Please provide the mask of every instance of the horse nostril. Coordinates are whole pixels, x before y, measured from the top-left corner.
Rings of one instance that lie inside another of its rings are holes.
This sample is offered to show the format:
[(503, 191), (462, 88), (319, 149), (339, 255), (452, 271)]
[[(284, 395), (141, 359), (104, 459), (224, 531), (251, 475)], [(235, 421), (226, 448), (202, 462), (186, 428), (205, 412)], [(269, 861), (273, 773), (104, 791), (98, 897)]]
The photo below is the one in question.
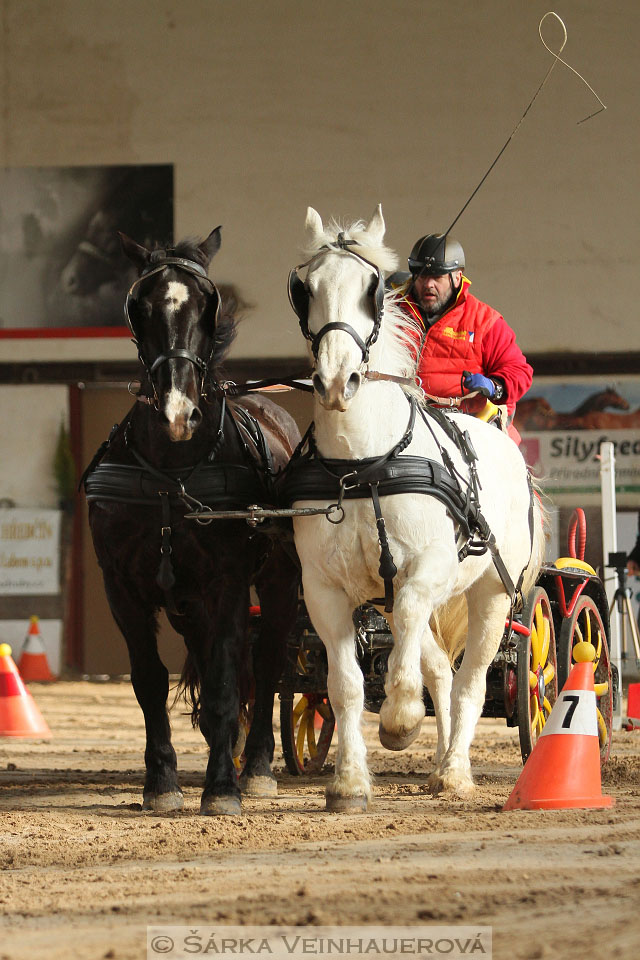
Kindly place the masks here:
[(189, 422), (194, 426), (196, 426), (201, 422), (202, 418), (202, 414), (199, 407), (195, 406), (189, 418)]
[(356, 372), (352, 373), (347, 382), (344, 392), (345, 398), (349, 399), (353, 397), (358, 390), (361, 383), (361, 377), (359, 373)]
[(313, 386), (315, 390), (320, 397), (324, 397), (326, 393), (326, 389), (320, 376), (317, 373), (313, 375), (312, 380)]

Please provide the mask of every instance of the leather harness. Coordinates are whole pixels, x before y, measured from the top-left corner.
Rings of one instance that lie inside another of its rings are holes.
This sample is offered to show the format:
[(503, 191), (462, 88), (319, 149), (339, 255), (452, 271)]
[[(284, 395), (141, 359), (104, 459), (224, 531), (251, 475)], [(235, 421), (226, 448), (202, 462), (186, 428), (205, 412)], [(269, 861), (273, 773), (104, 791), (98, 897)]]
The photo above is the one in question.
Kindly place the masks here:
[[(127, 422), (124, 433), (125, 443), (136, 463), (123, 464), (103, 460), (120, 426), (115, 424), (108, 440), (103, 443), (87, 468), (80, 482), (84, 487), (87, 501), (113, 502), (161, 508), (161, 556), (156, 582), (165, 594), (166, 607), (172, 613), (181, 615), (173, 596), (175, 577), (171, 556), (172, 509), (203, 510), (205, 503), (213, 502), (222, 509), (230, 511), (246, 507), (247, 503), (274, 502), (274, 465), (267, 441), (257, 420), (243, 407), (234, 407), (235, 416), (229, 414), (244, 449), (245, 464), (216, 462), (215, 458), (223, 442), (226, 402), (222, 399), (220, 425), (212, 450), (196, 464), (177, 469), (160, 470), (148, 462), (135, 447), (131, 439), (131, 421)], [(211, 521), (199, 520), (202, 525)]]
[[(494, 536), (480, 510), (476, 464), (477, 457), (467, 431), (462, 431), (436, 408), (419, 406), (414, 397), (410, 397), (410, 419), (403, 438), (387, 453), (380, 457), (357, 460), (326, 459), (318, 454), (313, 435), (313, 422), (303, 438), (278, 485), (280, 499), (288, 505), (301, 500), (331, 500), (340, 511), (343, 499), (372, 498), (381, 553), (379, 572), (385, 587), (385, 597), (372, 600), (374, 604), (383, 605), (386, 612), (392, 612), (394, 603), (393, 580), (397, 572), (389, 546), (379, 496), (409, 493), (432, 496), (442, 502), (458, 529), (458, 559), (490, 552), (495, 566), (513, 606), (523, 582), (524, 569), (515, 587), (502, 559)], [(435, 439), (443, 463), (426, 458), (400, 455), (412, 440), (417, 410)], [(447, 451), (439, 442), (429, 419), (433, 419), (456, 445), (469, 469), (469, 479), (462, 477), (455, 467)], [(531, 490), (529, 521), (531, 539), (533, 530), (533, 498)]]

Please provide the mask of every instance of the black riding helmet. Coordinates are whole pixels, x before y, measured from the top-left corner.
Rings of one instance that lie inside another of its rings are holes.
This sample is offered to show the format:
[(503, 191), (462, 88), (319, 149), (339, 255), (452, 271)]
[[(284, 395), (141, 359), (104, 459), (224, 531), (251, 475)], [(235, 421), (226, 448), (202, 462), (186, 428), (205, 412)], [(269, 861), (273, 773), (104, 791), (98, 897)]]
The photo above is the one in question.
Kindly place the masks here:
[(447, 235), (431, 234), (420, 238), (414, 245), (408, 259), (409, 269), (414, 279), (422, 275), (441, 275), (465, 269), (465, 261), (464, 252), (460, 243)]

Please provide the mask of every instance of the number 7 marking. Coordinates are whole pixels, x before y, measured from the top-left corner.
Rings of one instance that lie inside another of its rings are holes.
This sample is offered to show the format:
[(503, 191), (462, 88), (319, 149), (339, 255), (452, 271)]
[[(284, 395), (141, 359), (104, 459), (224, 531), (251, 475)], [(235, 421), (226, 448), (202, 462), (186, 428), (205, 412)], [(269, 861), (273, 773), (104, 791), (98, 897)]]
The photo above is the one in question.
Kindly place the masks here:
[(562, 728), (570, 728), (572, 718), (579, 703), (581, 697), (574, 695), (566, 694), (562, 697), (564, 702), (570, 702), (565, 716), (562, 723)]

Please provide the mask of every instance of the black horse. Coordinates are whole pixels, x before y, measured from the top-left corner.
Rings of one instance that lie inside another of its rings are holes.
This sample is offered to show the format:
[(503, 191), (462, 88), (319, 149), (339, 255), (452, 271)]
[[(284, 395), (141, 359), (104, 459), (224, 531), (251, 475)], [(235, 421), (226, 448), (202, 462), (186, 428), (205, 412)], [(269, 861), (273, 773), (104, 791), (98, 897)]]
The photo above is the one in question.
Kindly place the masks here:
[[(218, 366), (235, 336), (235, 318), (227, 313), (206, 270), (220, 243), (220, 227), (204, 241), (180, 243), (175, 249), (150, 251), (122, 234), (122, 246), (140, 273), (127, 296), (127, 312), (145, 374), (136, 403), (95, 457), (85, 476), (90, 526), (111, 610), (128, 646), (133, 687), (146, 721), (144, 808), (162, 812), (178, 810), (183, 804), (166, 705), (169, 688), (168, 673), (157, 652), (157, 614), (163, 606), (174, 629), (184, 637), (187, 653), (181, 684), (191, 702), (193, 724), (198, 723), (210, 749), (200, 813), (204, 815), (240, 813), (240, 788), (253, 795), (273, 795), (277, 788), (270, 766), (273, 756), (272, 707), (284, 656), (284, 642), (296, 618), (298, 569), (283, 539), (252, 530), (244, 520), (223, 519), (204, 524), (183, 515), (204, 503), (216, 509), (243, 509), (254, 503), (273, 503), (270, 484), (276, 471), (286, 464), (300, 437), (292, 417), (268, 399), (251, 397), (239, 404), (227, 403)], [(261, 632), (253, 648), (254, 711), (244, 750), (246, 760), (240, 783), (233, 760), (241, 712), (251, 695), (247, 636), (251, 584), (255, 584), (261, 607)]]

